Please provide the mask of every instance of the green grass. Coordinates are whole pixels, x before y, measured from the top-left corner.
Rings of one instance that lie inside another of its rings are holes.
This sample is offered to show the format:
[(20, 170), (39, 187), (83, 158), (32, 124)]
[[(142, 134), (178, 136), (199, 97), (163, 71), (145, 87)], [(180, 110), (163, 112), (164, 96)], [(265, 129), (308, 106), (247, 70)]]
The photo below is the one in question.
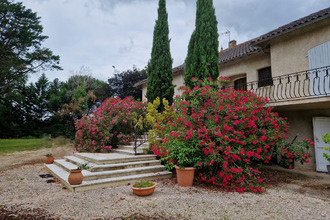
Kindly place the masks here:
[(49, 148), (53, 145), (52, 144), (51, 140), (48, 138), (33, 138), (29, 139), (0, 139), (0, 154), (13, 153), (13, 152), (24, 151), (31, 151), (41, 149), (45, 147)]

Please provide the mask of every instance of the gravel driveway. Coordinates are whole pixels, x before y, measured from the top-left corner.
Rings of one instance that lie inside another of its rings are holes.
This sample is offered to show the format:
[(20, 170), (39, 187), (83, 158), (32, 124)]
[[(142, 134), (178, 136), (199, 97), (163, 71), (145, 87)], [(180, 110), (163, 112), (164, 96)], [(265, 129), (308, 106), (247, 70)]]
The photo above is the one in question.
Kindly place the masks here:
[[(140, 197), (133, 195), (130, 186), (113, 187), (80, 193), (72, 193), (56, 182), (49, 183), (45, 182), (53, 178), (42, 178), (38, 175), (47, 173), (42, 164), (33, 164), (0, 171), (0, 219), (16, 218), (33, 219), (131, 219), (135, 216), (139, 219), (282, 219), (320, 219), (325, 220), (330, 219), (330, 206), (329, 189), (324, 189), (325, 197), (300, 191), (294, 183), (273, 187), (263, 194), (244, 193), (244, 194), (220, 192), (199, 186), (188, 188), (177, 187), (173, 180), (167, 180), (157, 181), (158, 185), (154, 194), (148, 197)], [(306, 180), (305, 184), (311, 184), (311, 180)]]

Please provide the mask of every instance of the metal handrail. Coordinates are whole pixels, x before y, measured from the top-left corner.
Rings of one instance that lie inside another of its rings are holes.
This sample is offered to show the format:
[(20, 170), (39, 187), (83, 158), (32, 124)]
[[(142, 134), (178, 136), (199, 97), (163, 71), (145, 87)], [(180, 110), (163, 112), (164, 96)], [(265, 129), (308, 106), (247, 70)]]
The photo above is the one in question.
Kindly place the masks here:
[[(137, 122), (135, 126), (134, 127), (134, 133), (135, 137), (134, 146), (134, 151), (136, 155), (137, 153), (137, 148), (144, 144), (144, 143), (148, 142), (148, 134), (146, 134), (146, 130), (150, 127), (147, 122), (145, 118), (144, 120)], [(142, 130), (141, 127), (141, 123), (142, 125)]]
[[(323, 67), (297, 72), (279, 76), (271, 78), (273, 80), (265, 79), (269, 81), (255, 81), (247, 83), (247, 89), (258, 96), (267, 97), (270, 103), (281, 101), (285, 101), (297, 99), (302, 98), (310, 98), (321, 97), (330, 95), (330, 66)], [(233, 88), (233, 86), (225, 88)], [(265, 86), (259, 86), (261, 85), (267, 85)]]

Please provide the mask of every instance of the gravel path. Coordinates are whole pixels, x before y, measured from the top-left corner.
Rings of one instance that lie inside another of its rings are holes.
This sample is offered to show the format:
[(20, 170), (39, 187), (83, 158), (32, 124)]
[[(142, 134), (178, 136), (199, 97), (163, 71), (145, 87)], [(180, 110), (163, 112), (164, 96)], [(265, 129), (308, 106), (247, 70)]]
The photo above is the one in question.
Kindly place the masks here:
[(140, 219), (282, 219), (319, 219), (326, 220), (330, 219), (330, 197), (320, 197), (299, 193), (289, 187), (275, 187), (260, 195), (249, 193), (242, 194), (217, 192), (203, 187), (184, 188), (176, 186), (172, 180), (157, 181), (158, 185), (153, 195), (146, 197), (140, 197), (133, 195), (129, 186), (114, 187), (73, 194), (58, 183), (46, 183), (47, 179), (43, 179), (38, 176), (47, 172), (40, 163), (18, 167), (0, 172), (0, 215), (15, 209), (17, 214), (11, 214), (13, 218), (19, 216), (16, 210), (28, 210), (32, 213), (42, 213), (39, 219), (89, 219), (122, 219), (126, 216), (140, 216)]

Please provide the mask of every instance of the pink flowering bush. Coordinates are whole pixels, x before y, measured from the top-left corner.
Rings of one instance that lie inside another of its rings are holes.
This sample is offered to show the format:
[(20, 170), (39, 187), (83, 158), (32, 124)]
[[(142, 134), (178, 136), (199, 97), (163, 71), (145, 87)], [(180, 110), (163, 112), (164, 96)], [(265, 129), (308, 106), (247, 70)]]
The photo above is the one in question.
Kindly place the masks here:
[(303, 141), (295, 142), (292, 144), (285, 144), (284, 147), (280, 147), (279, 146), (278, 151), (281, 156), (280, 164), (284, 167), (289, 169), (293, 169), (294, 167), (294, 162), (299, 162), (302, 164), (311, 162), (310, 161), (310, 157), (311, 157), (309, 149), (315, 146), (313, 142), (310, 139), (306, 138)]
[(100, 107), (95, 110), (92, 115), (85, 115), (80, 119), (76, 120), (75, 125), (76, 129), (75, 142), (75, 149), (79, 152), (108, 152), (111, 148), (121, 144), (128, 144), (134, 134), (134, 126), (137, 122), (140, 116), (146, 112), (146, 103), (136, 101), (131, 97), (123, 99), (111, 97), (105, 100)]
[[(260, 171), (256, 168), (258, 163), (269, 163), (275, 150), (278, 146), (282, 146), (286, 138), (287, 122), (269, 107), (265, 107), (267, 100), (248, 91), (237, 91), (232, 89), (218, 90), (218, 81), (213, 83), (210, 79), (203, 81), (192, 79), (198, 84), (192, 89), (184, 87), (183, 95), (177, 98), (169, 111), (177, 112), (165, 120), (158, 121), (155, 127), (156, 132), (161, 134), (162, 141), (153, 145), (153, 152), (161, 158), (170, 170), (175, 164), (181, 167), (192, 166), (197, 168), (197, 175), (203, 181), (220, 186), (228, 190), (262, 192), (262, 180), (260, 176)], [(224, 81), (229, 79), (220, 79)]]

